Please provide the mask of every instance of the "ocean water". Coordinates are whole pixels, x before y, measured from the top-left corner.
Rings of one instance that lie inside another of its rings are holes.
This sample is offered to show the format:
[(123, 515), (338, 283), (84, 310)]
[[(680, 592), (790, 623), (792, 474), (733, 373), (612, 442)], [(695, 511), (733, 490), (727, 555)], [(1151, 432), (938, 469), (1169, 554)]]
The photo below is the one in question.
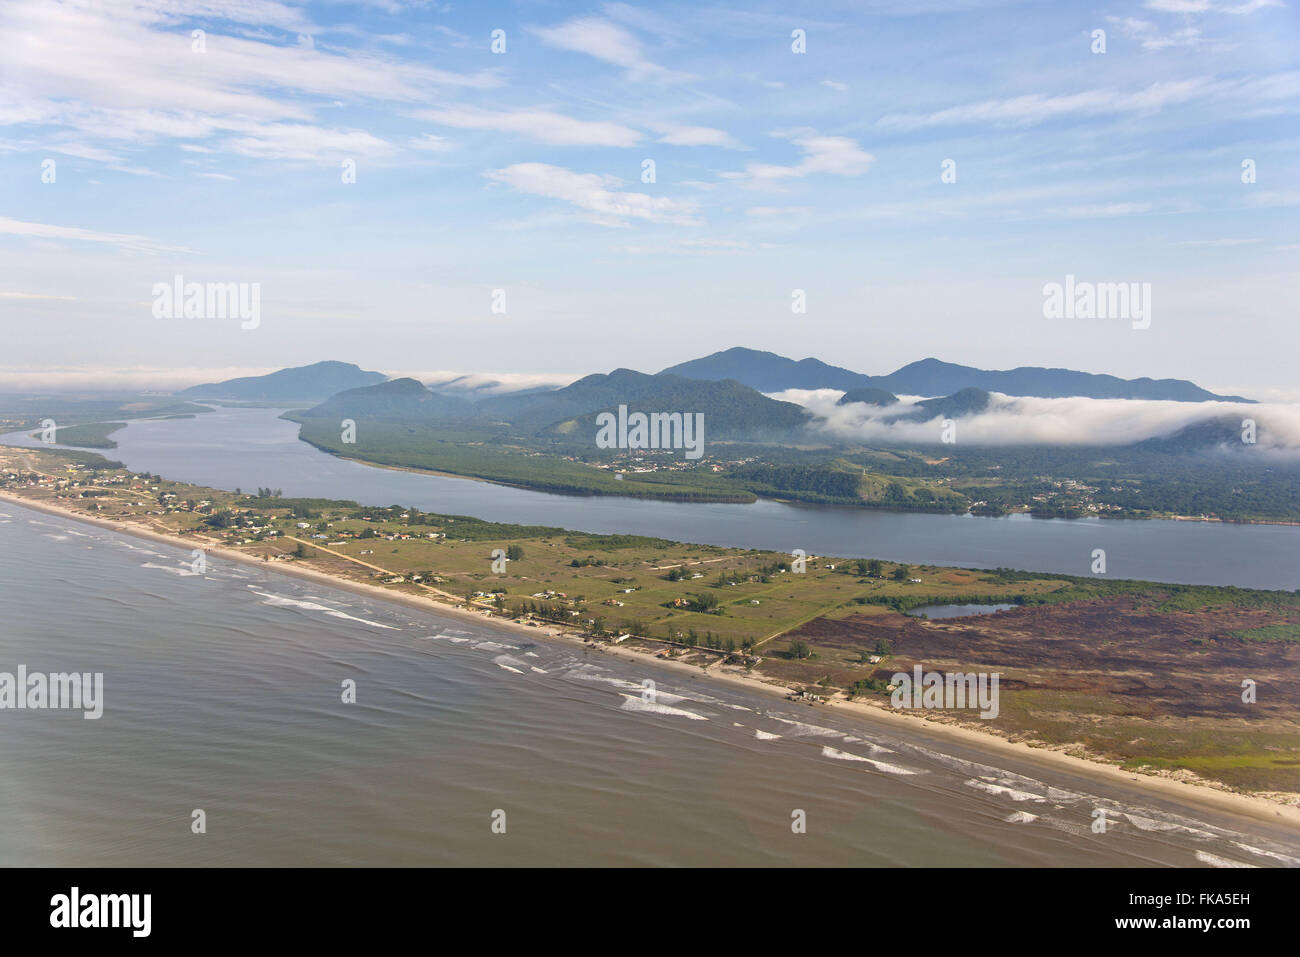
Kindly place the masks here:
[[(0, 710), (0, 865), (1055, 865), (1292, 866), (1300, 864), (1300, 836), (1295, 830), (1183, 805), (1131, 786), (949, 743), (933, 733), (840, 715), (573, 646), (420, 611), (209, 557), (206, 575), (190, 571), (190, 552), (0, 502), (0, 670), (103, 672), (105, 713), (96, 721), (72, 711)], [(1111, 822), (1105, 834), (1092, 833), (1093, 811), (1101, 807)], [(206, 813), (206, 834), (191, 833), (193, 810)], [(355, 681), (356, 703), (342, 702), (342, 683)], [(641, 695), (647, 679), (656, 683), (653, 703)], [(791, 830), (798, 811), (806, 821), (806, 833)]]

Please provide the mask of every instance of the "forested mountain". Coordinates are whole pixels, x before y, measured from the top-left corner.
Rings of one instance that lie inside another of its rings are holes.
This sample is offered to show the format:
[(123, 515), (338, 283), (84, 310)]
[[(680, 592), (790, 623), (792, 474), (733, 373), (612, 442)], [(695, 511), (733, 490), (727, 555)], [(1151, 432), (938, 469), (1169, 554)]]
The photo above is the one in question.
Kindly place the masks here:
[(730, 378), (766, 393), (792, 389), (839, 389), (847, 392), (868, 388), (882, 390), (895, 395), (946, 396), (971, 387), (1015, 396), (1156, 399), (1193, 402), (1214, 400), (1251, 401), (1235, 396), (1219, 396), (1186, 380), (1141, 378), (1128, 380), (1109, 375), (1088, 373), (1059, 368), (1025, 367), (1002, 371), (985, 370), (929, 358), (913, 362), (887, 375), (869, 376), (810, 358), (796, 361), (775, 354), (738, 347), (672, 366), (664, 372), (708, 380)]
[(379, 372), (364, 371), (354, 364), (335, 361), (324, 361), (309, 365), (283, 369), (262, 376), (244, 377), (195, 386), (176, 393), (186, 398), (199, 399), (228, 399), (250, 401), (284, 401), (321, 400), (340, 392), (385, 381), (387, 377)]
[(731, 379), (763, 392), (777, 392), (789, 389), (815, 389), (828, 388), (848, 390), (870, 384), (868, 376), (830, 365), (812, 357), (797, 361), (768, 352), (736, 347), (698, 359), (688, 361), (663, 370), (662, 374), (673, 374), (695, 379), (710, 380)]

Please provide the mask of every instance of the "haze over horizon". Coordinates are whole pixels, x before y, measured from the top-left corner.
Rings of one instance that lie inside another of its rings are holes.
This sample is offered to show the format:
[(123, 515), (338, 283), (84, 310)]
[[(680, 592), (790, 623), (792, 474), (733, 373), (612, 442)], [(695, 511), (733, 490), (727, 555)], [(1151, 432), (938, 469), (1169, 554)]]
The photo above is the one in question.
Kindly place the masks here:
[[(0, 392), (46, 391), (57, 392), (179, 391), (193, 386), (246, 377), (258, 377), (287, 368), (299, 368), (323, 361), (353, 361), (349, 359), (315, 359), (280, 367), (233, 367), (191, 368), (134, 367), (113, 369), (77, 367), (43, 369), (0, 366)], [(361, 362), (352, 362), (360, 368), (381, 372), (390, 379), (412, 378), (428, 385), (445, 385), (459, 378), (465, 387), (504, 392), (533, 388), (562, 387), (588, 375), (611, 372), (615, 368), (635, 368), (615, 365), (578, 371), (504, 371), (492, 369), (395, 369), (375, 368)], [(1300, 402), (1300, 387), (1282, 388), (1218, 388), (1194, 381), (1214, 393), (1249, 393), (1244, 397), (1281, 403)], [(883, 375), (897, 370), (890, 368), (877, 370), (850, 369), (849, 371)], [(653, 373), (663, 371), (656, 368), (642, 368), (635, 371)], [(1074, 369), (1081, 372), (1107, 374), (1104, 370)], [(820, 358), (816, 356), (788, 356), (793, 359)]]

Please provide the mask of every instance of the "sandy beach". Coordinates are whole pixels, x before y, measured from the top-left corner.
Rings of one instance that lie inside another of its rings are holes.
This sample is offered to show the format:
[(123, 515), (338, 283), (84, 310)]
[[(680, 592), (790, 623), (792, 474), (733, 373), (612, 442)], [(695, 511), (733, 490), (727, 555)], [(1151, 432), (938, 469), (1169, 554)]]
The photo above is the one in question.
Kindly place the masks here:
[[(466, 611), (455, 596), (440, 592), (444, 601), (431, 594), (418, 596), (321, 572), (292, 562), (266, 562), (226, 547), (155, 530), (136, 522), (106, 519), (0, 490), (0, 501), (187, 550), (202, 547), (207, 555), (280, 573), (384, 601), (505, 632), (573, 644), (613, 657), (675, 672), (684, 678), (730, 685), (770, 697), (783, 698), (791, 692), (788, 688), (731, 671), (708, 670), (628, 648), (589, 641), (550, 625), (530, 626), (482, 612)], [(1300, 807), (1256, 795), (1243, 794), (1195, 782), (1125, 770), (1111, 764), (1067, 754), (1059, 750), (1006, 740), (997, 734), (949, 724), (916, 712), (900, 712), (865, 702), (835, 700), (808, 707), (812, 710), (829, 709), (862, 721), (866, 725), (891, 726), (925, 734), (940, 746), (946, 741), (1045, 768), (1063, 769), (1102, 782), (1121, 782), (1160, 798), (1260, 820), (1300, 827)]]

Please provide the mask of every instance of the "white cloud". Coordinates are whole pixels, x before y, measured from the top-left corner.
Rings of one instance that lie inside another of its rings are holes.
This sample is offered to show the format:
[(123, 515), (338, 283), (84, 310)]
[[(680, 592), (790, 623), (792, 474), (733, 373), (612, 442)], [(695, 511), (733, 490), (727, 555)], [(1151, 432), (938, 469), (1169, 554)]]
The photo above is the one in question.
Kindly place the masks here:
[(552, 373), (512, 373), (432, 371), (428, 372), (394, 372), (389, 374), (395, 377), (407, 376), (423, 382), (430, 387), (450, 394), (459, 393), (471, 394), (475, 397), (510, 393), (530, 389), (553, 389), (565, 387), (581, 377), (576, 374)]
[(815, 174), (832, 174), (846, 176), (856, 176), (866, 172), (874, 161), (874, 156), (866, 152), (851, 138), (819, 135), (811, 131), (795, 131), (778, 131), (772, 135), (791, 140), (801, 151), (804, 158), (796, 165), (781, 165), (751, 162), (747, 163), (743, 172), (725, 172), (720, 175), (724, 178), (737, 181), (746, 186), (759, 189), (779, 189), (782, 182)]
[[(328, 130), (311, 133), (316, 109), (366, 101), (427, 102), (431, 91), (455, 87), (484, 88), (500, 85), (501, 80), (491, 70), (464, 75), (363, 52), (270, 42), (264, 27), (307, 33), (314, 29), (298, 8), (263, 0), (127, 0), (111, 4), (82, 0), (54, 4), (32, 0), (9, 0), (0, 6), (0, 47), (5, 50), (5, 75), (0, 87), (0, 125), (41, 124), (100, 145), (107, 141), (116, 147), (101, 161), (122, 162), (122, 150), (152, 145), (161, 139), (203, 140), (227, 132), (243, 134), (223, 144), (244, 155), (305, 159), (312, 141), (331, 147), (374, 150), (383, 141), (364, 133)], [(257, 26), (258, 36), (227, 35), (208, 25), (205, 53), (192, 51), (189, 27), (196, 17)]]
[(407, 144), (408, 148), (415, 150), (429, 152), (441, 152), (453, 149), (454, 144), (442, 137), (431, 134), (424, 134), (410, 139)]
[(357, 130), (335, 130), (304, 124), (264, 124), (253, 127), (249, 135), (228, 138), (224, 142), (226, 149), (239, 155), (268, 159), (299, 161), (337, 160), (341, 157), (376, 157), (393, 153), (394, 146), (366, 132)]
[(561, 49), (583, 53), (626, 70), (630, 79), (651, 79), (663, 81), (687, 79), (684, 75), (672, 72), (651, 61), (645, 53), (641, 43), (631, 32), (607, 20), (594, 17), (584, 17), (571, 20), (556, 27), (531, 29), (543, 42)]
[(520, 163), (487, 174), (493, 181), (503, 183), (521, 192), (565, 201), (582, 210), (587, 220), (609, 226), (627, 226), (630, 220), (685, 225), (695, 225), (696, 204), (689, 201), (653, 196), (642, 193), (616, 191), (610, 188), (622, 184), (614, 177), (580, 173), (564, 168), (542, 163)]
[(642, 140), (642, 133), (621, 124), (581, 120), (543, 109), (521, 109), (505, 111), (494, 111), (465, 107), (423, 111), (414, 114), (420, 119), (439, 124), (459, 128), (513, 133), (541, 143), (565, 146), (598, 146), (627, 147), (634, 146)]
[[(1182, 402), (1147, 400), (1015, 397), (992, 392), (987, 410), (957, 419), (958, 439), (964, 444), (999, 445), (1040, 444), (1065, 445), (1121, 445), (1173, 434), (1190, 425), (1211, 420), (1253, 418), (1259, 423), (1259, 450), (1300, 451), (1300, 405), (1285, 403)], [(864, 403), (836, 404), (843, 393), (835, 390), (789, 390), (774, 397), (799, 403), (812, 411), (820, 426), (838, 437), (864, 441), (883, 441), (936, 444), (940, 415), (924, 422), (896, 420), (898, 415), (916, 407), (906, 400), (896, 406), (871, 406)]]
[(699, 126), (687, 126), (658, 124), (651, 127), (661, 135), (658, 141), (671, 145), (684, 146), (712, 146), (733, 149), (742, 149), (741, 144), (725, 131), (709, 127)]
[(1183, 103), (1208, 95), (1221, 87), (1208, 78), (1203, 77), (1171, 82), (1154, 83), (1142, 90), (1126, 93), (1102, 89), (1060, 95), (1028, 94), (1009, 98), (969, 103), (928, 113), (889, 114), (877, 121), (881, 127), (906, 130), (933, 126), (969, 123), (989, 123), (1007, 125), (1029, 125), (1068, 115), (1156, 111), (1167, 105)]
[(130, 234), (108, 233), (80, 228), (21, 221), (0, 216), (0, 234), (16, 235), (49, 240), (68, 240), (109, 244), (135, 251), (164, 252), (191, 252), (185, 248), (160, 244), (145, 237)]

